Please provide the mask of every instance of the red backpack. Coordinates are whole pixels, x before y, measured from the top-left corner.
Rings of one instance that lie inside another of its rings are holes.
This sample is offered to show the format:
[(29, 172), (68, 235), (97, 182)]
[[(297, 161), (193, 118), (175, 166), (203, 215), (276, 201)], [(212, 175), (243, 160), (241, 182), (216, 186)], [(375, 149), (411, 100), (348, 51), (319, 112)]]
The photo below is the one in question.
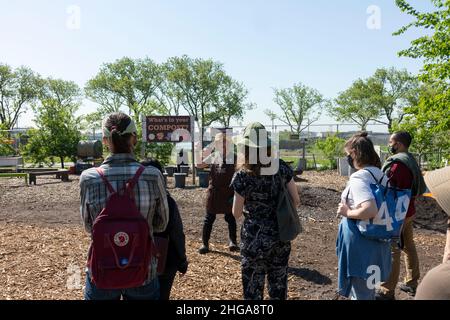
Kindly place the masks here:
[(140, 167), (133, 178), (128, 181), (122, 193), (115, 191), (105, 176), (101, 168), (96, 169), (105, 184), (110, 194), (105, 207), (96, 219), (93, 225), (92, 236), (92, 242), (88, 264), (90, 268), (92, 281), (97, 288), (107, 290), (133, 288), (143, 286), (148, 277), (150, 263), (152, 256), (152, 241), (147, 220), (141, 214), (137, 208), (133, 195), (133, 189), (146, 167)]

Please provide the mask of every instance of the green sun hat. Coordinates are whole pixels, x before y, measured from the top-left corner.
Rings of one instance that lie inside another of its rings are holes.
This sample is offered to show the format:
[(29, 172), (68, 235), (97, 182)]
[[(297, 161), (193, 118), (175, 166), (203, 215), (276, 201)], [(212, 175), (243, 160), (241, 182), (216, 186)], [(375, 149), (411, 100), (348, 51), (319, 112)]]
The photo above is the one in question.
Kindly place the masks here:
[(248, 125), (245, 129), (243, 134), (234, 138), (233, 140), (236, 145), (243, 145), (254, 148), (265, 148), (265, 147), (269, 148), (272, 146), (272, 142), (270, 138), (270, 134), (262, 124), (258, 122), (255, 122)]

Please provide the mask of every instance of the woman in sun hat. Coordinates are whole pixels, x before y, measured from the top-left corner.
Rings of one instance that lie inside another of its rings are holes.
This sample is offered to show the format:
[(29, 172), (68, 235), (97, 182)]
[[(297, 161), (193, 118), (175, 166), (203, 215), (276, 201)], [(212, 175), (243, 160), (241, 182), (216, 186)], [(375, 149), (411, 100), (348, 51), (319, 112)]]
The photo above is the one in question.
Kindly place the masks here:
[(430, 196), (436, 199), (438, 203), (449, 216), (447, 227), (447, 237), (443, 260), (443, 263), (439, 266), (431, 270), (424, 278), (422, 282), (419, 286), (415, 298), (417, 300), (450, 300), (450, 167), (449, 167), (431, 172), (425, 175), (425, 181), (430, 192)]
[[(235, 192), (233, 208), (233, 214), (238, 219), (244, 214), (244, 220), (241, 232), (242, 279), (243, 283), (244, 299), (249, 300), (262, 300), (264, 296), (264, 287), (266, 275), (268, 282), (268, 292), (271, 299), (283, 300), (287, 298), (287, 270), (291, 247), (291, 243), (281, 241), (279, 236), (276, 210), (282, 182), (285, 184), (296, 206), (300, 203), (299, 195), (293, 177), (293, 170), (282, 160), (275, 160), (272, 156), (272, 143), (264, 126), (259, 123), (252, 123), (245, 129), (244, 134), (235, 140), (239, 150), (238, 172), (234, 176), (232, 183)], [(277, 170), (272, 170), (271, 164), (276, 164)]]

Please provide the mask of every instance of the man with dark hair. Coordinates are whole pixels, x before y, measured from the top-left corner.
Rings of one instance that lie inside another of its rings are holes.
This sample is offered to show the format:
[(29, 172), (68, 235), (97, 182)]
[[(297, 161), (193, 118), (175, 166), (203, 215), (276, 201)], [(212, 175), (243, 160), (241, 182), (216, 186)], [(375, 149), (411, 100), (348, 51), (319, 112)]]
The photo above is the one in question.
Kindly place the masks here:
[(426, 187), (419, 165), (411, 153), (409, 153), (409, 148), (412, 142), (412, 136), (407, 132), (396, 132), (390, 137), (389, 144), (389, 150), (392, 155), (384, 165), (383, 170), (389, 178), (391, 185), (400, 189), (411, 189), (412, 196), (401, 234), (400, 249), (398, 243), (392, 243), (392, 268), (390, 276), (388, 280), (381, 284), (376, 296), (377, 300), (395, 300), (395, 289), (399, 280), (401, 251), (405, 252), (406, 275), (405, 282), (399, 286), (401, 290), (414, 296), (417, 288), (420, 275), (419, 262), (413, 236), (413, 226), (415, 213), (415, 198), (426, 191)]
[[(393, 134), (393, 140), (404, 145), (407, 149), (411, 146), (412, 142), (412, 137), (408, 132), (404, 131), (400, 131)], [(395, 148), (395, 143), (391, 146)], [(395, 154), (395, 152), (390, 152), (393, 154)]]

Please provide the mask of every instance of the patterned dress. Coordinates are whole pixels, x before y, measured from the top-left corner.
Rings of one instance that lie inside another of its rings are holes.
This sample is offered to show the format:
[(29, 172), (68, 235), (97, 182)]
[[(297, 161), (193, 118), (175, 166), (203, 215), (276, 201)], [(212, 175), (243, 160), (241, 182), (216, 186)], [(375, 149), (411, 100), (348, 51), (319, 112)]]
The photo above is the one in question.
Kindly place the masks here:
[(280, 160), (279, 174), (272, 176), (259, 176), (253, 175), (243, 170), (237, 172), (232, 181), (232, 186), (236, 192), (245, 198), (244, 213), (244, 221), (241, 232), (242, 275), (244, 290), (244, 298), (252, 300), (262, 300), (263, 296), (265, 277), (267, 275), (269, 295), (271, 299), (287, 299), (287, 270), (291, 246), (290, 242), (283, 242), (279, 240), (278, 224), (275, 210), (277, 206), (281, 184), (290, 182), (294, 175), (293, 171), (284, 161)]

